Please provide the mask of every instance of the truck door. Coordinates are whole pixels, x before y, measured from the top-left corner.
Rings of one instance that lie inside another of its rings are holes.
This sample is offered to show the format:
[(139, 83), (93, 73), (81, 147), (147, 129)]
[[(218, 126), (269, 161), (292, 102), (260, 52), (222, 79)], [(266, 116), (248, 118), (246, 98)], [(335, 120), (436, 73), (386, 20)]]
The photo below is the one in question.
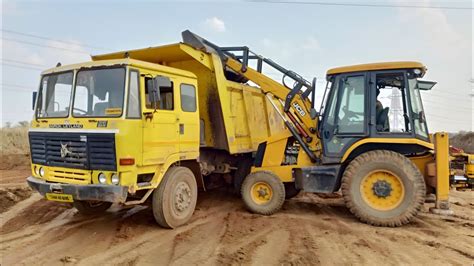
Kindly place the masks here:
[(339, 162), (347, 148), (351, 146), (356, 141), (368, 135), (367, 96), (367, 83), (365, 73), (358, 74), (351, 74), (341, 75), (335, 78), (328, 102), (328, 108), (324, 115), (323, 126), (321, 129), (321, 135), (323, 140), (324, 152), (324, 163), (335, 163)]
[(176, 100), (177, 90), (172, 78), (171, 87), (167, 88), (161, 89), (160, 94), (160, 101), (156, 110), (151, 105), (148, 95), (149, 90), (153, 85), (153, 81), (150, 74), (141, 77), (142, 87), (144, 90), (142, 101), (144, 104), (143, 108), (145, 115), (144, 114), (143, 147), (143, 164), (146, 165), (160, 164), (165, 162), (168, 156), (175, 154), (179, 152), (179, 134), (177, 107), (177, 98)]
[(181, 159), (196, 159), (199, 154), (200, 131), (199, 120), (199, 112), (197, 106), (197, 95), (196, 86), (192, 84), (181, 83), (179, 89), (180, 106), (178, 114), (179, 132), (179, 147)]

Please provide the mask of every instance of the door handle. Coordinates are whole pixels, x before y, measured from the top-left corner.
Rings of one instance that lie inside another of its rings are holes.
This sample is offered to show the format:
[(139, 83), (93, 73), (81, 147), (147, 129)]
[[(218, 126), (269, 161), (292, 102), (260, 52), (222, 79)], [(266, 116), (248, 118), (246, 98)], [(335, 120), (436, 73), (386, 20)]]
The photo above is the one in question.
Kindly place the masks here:
[(328, 130), (324, 130), (324, 136), (327, 140), (330, 136), (330, 132)]
[(180, 123), (179, 126), (179, 132), (181, 135), (184, 134), (184, 124)]

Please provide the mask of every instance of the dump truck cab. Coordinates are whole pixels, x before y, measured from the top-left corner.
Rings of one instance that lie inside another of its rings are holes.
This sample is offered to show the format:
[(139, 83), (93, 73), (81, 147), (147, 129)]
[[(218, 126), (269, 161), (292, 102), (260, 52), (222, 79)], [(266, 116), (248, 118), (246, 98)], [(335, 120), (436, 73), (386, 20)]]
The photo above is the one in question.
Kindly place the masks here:
[(176, 161), (197, 159), (199, 152), (199, 111), (197, 107), (197, 79), (193, 73), (182, 70), (132, 59), (120, 59), (96, 61), (66, 66), (60, 66), (43, 72), (36, 102), (35, 113), (29, 132), (32, 161), (32, 178), (40, 180), (53, 188), (54, 184), (65, 183), (72, 185), (90, 185), (79, 189), (77, 193), (73, 193), (65, 185), (55, 190), (47, 188), (50, 197), (59, 197), (66, 193), (65, 201), (72, 201), (72, 194), (78, 200), (89, 200), (113, 202), (125, 202), (128, 193), (148, 188), (158, 182), (150, 173), (155, 173), (157, 164), (166, 165)]

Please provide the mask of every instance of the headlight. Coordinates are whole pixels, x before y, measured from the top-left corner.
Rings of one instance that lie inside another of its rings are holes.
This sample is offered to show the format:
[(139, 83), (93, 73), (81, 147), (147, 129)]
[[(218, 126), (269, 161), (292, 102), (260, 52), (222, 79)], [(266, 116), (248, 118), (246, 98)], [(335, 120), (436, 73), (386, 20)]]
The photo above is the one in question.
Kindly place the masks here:
[(98, 177), (99, 183), (104, 184), (106, 183), (107, 179), (104, 173), (99, 173)]
[(112, 173), (111, 179), (111, 183), (115, 185), (118, 185), (120, 182), (119, 175), (115, 173), (113, 175)]
[(34, 168), (33, 172), (35, 176), (39, 176), (39, 168), (36, 166), (34, 166)]
[(38, 173), (39, 171), (39, 175), (40, 177), (44, 177), (45, 173), (45, 171), (43, 167), (40, 167)]
[(474, 164), (474, 160), (472, 160), (471, 159), (470, 164)]

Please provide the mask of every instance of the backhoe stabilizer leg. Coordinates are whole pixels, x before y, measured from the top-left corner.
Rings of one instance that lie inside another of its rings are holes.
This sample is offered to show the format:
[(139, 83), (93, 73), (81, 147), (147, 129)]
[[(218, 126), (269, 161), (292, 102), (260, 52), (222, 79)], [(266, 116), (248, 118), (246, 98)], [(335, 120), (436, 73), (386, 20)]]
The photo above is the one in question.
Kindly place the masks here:
[(434, 133), (435, 154), (436, 166), (436, 198), (435, 207), (430, 208), (430, 212), (435, 214), (444, 215), (452, 215), (454, 212), (450, 209), (449, 196), (449, 137), (447, 133), (444, 132)]

